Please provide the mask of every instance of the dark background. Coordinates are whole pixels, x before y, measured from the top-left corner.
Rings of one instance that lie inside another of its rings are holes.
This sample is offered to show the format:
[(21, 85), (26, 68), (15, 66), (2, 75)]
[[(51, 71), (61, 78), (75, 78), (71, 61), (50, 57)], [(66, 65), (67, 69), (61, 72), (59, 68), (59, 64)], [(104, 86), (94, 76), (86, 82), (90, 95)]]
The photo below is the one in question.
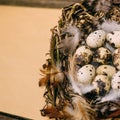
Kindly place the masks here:
[(75, 2), (79, 2), (82, 0), (0, 0), (0, 4), (3, 5), (13, 5), (24, 6), (39, 7), (54, 8), (62, 8), (64, 6), (71, 4)]

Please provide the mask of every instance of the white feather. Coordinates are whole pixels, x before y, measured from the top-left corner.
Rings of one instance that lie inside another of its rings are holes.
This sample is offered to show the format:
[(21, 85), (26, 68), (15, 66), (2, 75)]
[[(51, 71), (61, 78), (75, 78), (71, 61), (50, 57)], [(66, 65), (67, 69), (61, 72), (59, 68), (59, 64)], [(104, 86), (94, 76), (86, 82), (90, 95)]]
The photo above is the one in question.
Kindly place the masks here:
[(81, 91), (79, 87), (76, 83), (74, 79), (70, 73), (68, 76), (71, 84), (72, 86), (72, 88), (74, 92), (79, 94), (80, 95), (81, 95)]
[(96, 88), (92, 85), (87, 85), (85, 86), (86, 85), (82, 86), (81, 87), (80, 89), (82, 94), (85, 94), (95, 89)]
[(66, 38), (61, 40), (61, 42), (56, 46), (59, 48), (61, 48), (61, 51), (66, 54), (72, 54), (76, 48), (79, 43), (80, 39), (81, 36), (80, 31), (76, 26), (68, 25), (67, 28), (62, 32), (64, 33), (68, 33), (72, 36), (66, 37)]
[(120, 24), (116, 23), (118, 22), (113, 21), (109, 21), (105, 20), (105, 22), (103, 22), (100, 26), (99, 24), (98, 28), (104, 30), (105, 32), (109, 32), (118, 31), (120, 30)]
[(74, 35), (74, 37), (73, 38), (75, 43), (78, 43), (80, 38), (80, 30), (75, 26), (69, 25), (67, 28), (66, 32), (68, 32)]
[[(94, 9), (97, 11), (104, 11), (106, 14), (109, 10), (111, 5), (111, 0), (96, 0), (97, 1), (97, 5), (93, 7), (96, 7)], [(95, 0), (94, 0), (94, 1), (95, 1)]]
[(104, 97), (102, 98), (100, 102), (113, 101), (118, 100), (116, 99), (120, 98), (120, 90), (112, 90), (108, 93), (110, 94), (108, 94)]

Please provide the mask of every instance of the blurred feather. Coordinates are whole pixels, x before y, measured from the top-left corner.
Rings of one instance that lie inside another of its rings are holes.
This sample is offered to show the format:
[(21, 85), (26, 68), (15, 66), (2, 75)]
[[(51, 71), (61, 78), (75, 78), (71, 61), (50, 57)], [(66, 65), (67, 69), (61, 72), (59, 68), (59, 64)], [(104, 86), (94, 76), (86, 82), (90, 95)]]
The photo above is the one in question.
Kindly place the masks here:
[(96, 6), (94, 6), (95, 11), (104, 11), (102, 12), (107, 13), (110, 9), (111, 3), (112, 5), (112, 0), (96, 0)]
[(90, 92), (96, 88), (92, 85), (87, 85), (85, 86), (86, 85), (80, 87), (82, 94), (86, 94), (86, 93)]
[(63, 39), (61, 39), (60, 43), (58, 43), (57, 47), (59, 47), (57, 48), (61, 50), (60, 51), (66, 55), (72, 54), (76, 48), (80, 40), (80, 31), (76, 26), (68, 25), (68, 27), (64, 30), (63, 31), (61, 35), (62, 37), (64, 34), (65, 38)]
[(66, 112), (72, 116), (71, 119), (68, 120), (95, 120), (94, 116), (95, 118), (95, 112), (91, 109), (89, 105), (85, 100), (85, 98), (84, 100), (81, 96), (77, 96), (77, 95), (72, 98), (73, 102), (72, 100), (72, 106), (66, 106), (64, 110)]
[(104, 97), (102, 98), (100, 102), (113, 101), (117, 101), (120, 97), (120, 90), (112, 90), (108, 93), (110, 94), (108, 94)]
[(102, 24), (98, 26), (98, 28), (103, 30), (107, 32), (117, 31), (120, 30), (120, 24), (116, 23), (118, 22), (113, 21), (105, 20)]
[(50, 118), (63, 118), (64, 116), (65, 115), (61, 112), (55, 107), (51, 106), (47, 106), (45, 109), (41, 110), (41, 114), (44, 116), (48, 116)]
[(40, 79), (38, 85), (39, 83), (39, 87), (44, 86), (46, 85), (49, 79), (46, 75), (45, 77), (44, 77)]
[(80, 95), (81, 95), (81, 91), (78, 85), (78, 83), (77, 85), (72, 75), (70, 73), (67, 77), (69, 78), (72, 88), (74, 92), (79, 94)]

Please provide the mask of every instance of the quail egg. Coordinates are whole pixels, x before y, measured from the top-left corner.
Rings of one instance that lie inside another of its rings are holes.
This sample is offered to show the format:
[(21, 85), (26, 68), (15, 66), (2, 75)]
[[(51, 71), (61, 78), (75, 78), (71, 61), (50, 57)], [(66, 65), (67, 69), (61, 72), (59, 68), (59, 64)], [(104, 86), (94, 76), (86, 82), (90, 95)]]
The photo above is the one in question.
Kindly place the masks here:
[(79, 69), (76, 75), (76, 76), (78, 83), (85, 84), (86, 85), (91, 83), (95, 76), (95, 69), (93, 65), (89, 64), (86, 65)]
[(73, 57), (73, 63), (75, 67), (77, 65), (81, 67), (82, 66), (89, 63), (90, 62), (93, 55), (93, 53), (88, 46), (80, 46), (76, 51)]
[(103, 75), (97, 75), (92, 83), (96, 91), (99, 96), (103, 96), (107, 93), (109, 92), (110, 88), (110, 81), (108, 77), (109, 76)]
[(112, 56), (111, 52), (106, 48), (102, 47), (98, 48), (95, 52), (95, 54), (93, 60), (95, 62), (97, 62), (103, 64), (104, 64), (111, 60)]
[(111, 81), (111, 85), (112, 89), (116, 90), (120, 89), (120, 71), (118, 71), (118, 72), (114, 74)]
[(120, 48), (116, 49), (113, 53), (113, 63), (115, 67), (119, 70), (120, 70)]
[(120, 47), (120, 31), (114, 31), (112, 32), (107, 34), (106, 37), (107, 41), (113, 46), (117, 48)]
[(96, 48), (100, 47), (104, 44), (105, 40), (106, 33), (104, 33), (106, 32), (102, 30), (98, 30), (96, 31), (95, 31), (89, 34), (89, 35), (86, 40), (87, 45), (92, 48)]
[(116, 72), (116, 70), (114, 66), (108, 65), (103, 65), (99, 66), (96, 70), (96, 74), (101, 75), (106, 75), (110, 78), (112, 78), (112, 77)]

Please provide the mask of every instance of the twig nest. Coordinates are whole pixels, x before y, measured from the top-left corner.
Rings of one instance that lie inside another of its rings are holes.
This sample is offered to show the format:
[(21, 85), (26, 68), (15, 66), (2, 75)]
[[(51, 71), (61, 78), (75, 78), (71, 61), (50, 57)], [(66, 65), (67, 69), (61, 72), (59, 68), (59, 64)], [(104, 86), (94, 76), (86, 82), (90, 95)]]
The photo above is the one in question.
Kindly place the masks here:
[(105, 40), (105, 35), (106, 37), (105, 31), (101, 30), (97, 30), (93, 32), (89, 34), (89, 35), (86, 40), (87, 45), (92, 48), (96, 48), (100, 47), (104, 44)]
[(115, 73), (111, 81), (111, 85), (112, 89), (117, 90), (119, 90), (120, 88), (120, 71), (116, 72), (118, 73)]
[(96, 74), (101, 75), (107, 75), (109, 78), (113, 78), (112, 77), (116, 72), (116, 70), (114, 66), (108, 65), (100, 65), (96, 70)]
[(73, 62), (76, 64), (80, 66), (82, 66), (89, 63), (91, 60), (93, 53), (88, 46), (80, 46), (76, 51), (73, 57)]
[(113, 53), (113, 63), (115, 67), (119, 70), (120, 70), (120, 48), (116, 49)]
[(106, 48), (102, 47), (101, 47), (97, 49), (95, 53), (95, 55), (93, 59), (94, 62), (97, 62), (103, 64), (107, 63), (111, 60), (112, 56), (111, 52)]
[(86, 65), (79, 69), (76, 76), (77, 76), (77, 79), (78, 83), (85, 84), (90, 84), (93, 79), (94, 79), (95, 75), (95, 69), (93, 65), (89, 64), (87, 65)]
[[(44, 65), (44, 69), (42, 72), (44, 76), (39, 83), (39, 87), (45, 85), (46, 87), (44, 95), (46, 103), (42, 111), (42, 115), (52, 118), (60, 120), (76, 120), (80, 119), (85, 120), (105, 120), (109, 119), (116, 120), (116, 118), (120, 118), (120, 90), (120, 73), (120, 2), (116, 3), (115, 1), (120, 1), (118, 0), (81, 0), (81, 2), (70, 5), (63, 8), (61, 16), (58, 22), (58, 25), (51, 30), (52, 34), (50, 44), (50, 58), (48, 62), (49, 64)], [(118, 93), (114, 94), (117, 91), (119, 91)]]
[(107, 40), (113, 47), (118, 48), (120, 47), (120, 31), (114, 31), (112, 32), (107, 34), (106, 37)]
[(110, 88), (110, 81), (108, 77), (109, 76), (103, 75), (97, 75), (93, 81), (92, 83), (94, 87), (95, 88), (98, 95), (103, 96), (107, 93), (109, 92)]

